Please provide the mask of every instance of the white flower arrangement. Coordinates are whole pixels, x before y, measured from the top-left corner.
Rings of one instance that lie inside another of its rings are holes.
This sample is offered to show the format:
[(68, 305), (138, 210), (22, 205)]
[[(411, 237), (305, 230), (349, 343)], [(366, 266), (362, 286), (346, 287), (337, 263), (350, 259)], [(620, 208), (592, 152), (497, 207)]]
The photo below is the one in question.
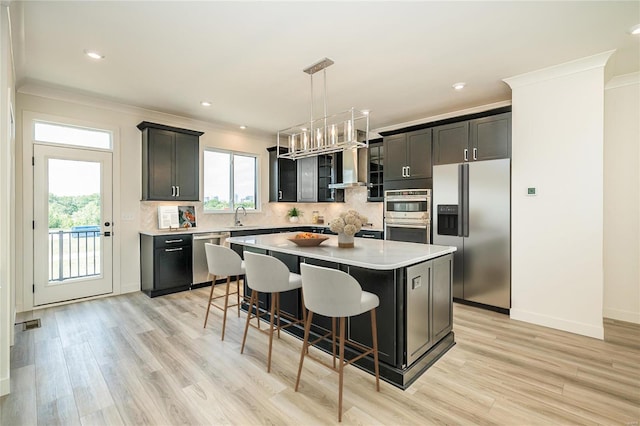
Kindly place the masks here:
[(363, 224), (368, 222), (368, 218), (360, 214), (354, 210), (349, 210), (346, 212), (341, 213), (339, 217), (331, 221), (329, 225), (331, 232), (342, 233), (349, 236), (354, 236), (361, 228)]

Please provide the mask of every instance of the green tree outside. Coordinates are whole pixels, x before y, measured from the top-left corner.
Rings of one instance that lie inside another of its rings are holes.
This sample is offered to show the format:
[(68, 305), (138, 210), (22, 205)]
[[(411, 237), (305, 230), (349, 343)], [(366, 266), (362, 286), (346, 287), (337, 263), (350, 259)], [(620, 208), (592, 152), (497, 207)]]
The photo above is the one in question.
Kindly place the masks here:
[(56, 228), (65, 229), (75, 226), (90, 225), (99, 225), (100, 221), (100, 194), (96, 194), (76, 196), (60, 196), (49, 193), (49, 228), (52, 229)]

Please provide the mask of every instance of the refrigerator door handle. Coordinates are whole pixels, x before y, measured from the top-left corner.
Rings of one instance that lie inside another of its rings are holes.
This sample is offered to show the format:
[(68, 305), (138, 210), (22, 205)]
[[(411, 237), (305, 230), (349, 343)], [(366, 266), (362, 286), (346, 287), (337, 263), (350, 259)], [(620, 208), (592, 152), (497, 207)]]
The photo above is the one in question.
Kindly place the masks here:
[(463, 177), (462, 182), (462, 191), (463, 189), (462, 198), (463, 196), (462, 203), (463, 216), (462, 227), (462, 237), (469, 237), (469, 164), (463, 164), (462, 167), (463, 171), (462, 172)]
[(463, 180), (464, 182), (463, 164), (459, 164), (458, 167), (458, 203), (459, 203), (457, 216), (458, 226), (458, 232), (457, 236), (462, 238), (463, 234), (463, 229), (462, 225), (464, 216), (463, 217), (464, 201), (463, 195), (464, 193), (464, 189)]

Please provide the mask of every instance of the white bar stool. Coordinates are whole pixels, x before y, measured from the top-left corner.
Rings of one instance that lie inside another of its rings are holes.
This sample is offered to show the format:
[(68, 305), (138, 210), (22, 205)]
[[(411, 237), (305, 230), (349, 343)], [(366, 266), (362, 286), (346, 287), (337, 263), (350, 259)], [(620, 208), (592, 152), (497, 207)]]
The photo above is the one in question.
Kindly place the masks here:
[[(223, 321), (221, 339), (224, 340), (228, 307), (238, 306), (238, 317), (240, 317), (240, 282), (239, 277), (245, 274), (245, 265), (240, 256), (232, 249), (222, 246), (209, 243), (205, 243), (205, 251), (208, 265), (209, 275), (213, 277), (212, 282), (210, 295), (203, 328), (206, 328), (211, 305), (223, 311)], [(225, 294), (214, 296), (214, 288), (217, 277), (223, 277), (227, 277)], [(232, 276), (235, 276), (236, 291), (230, 293), (230, 282)], [(236, 294), (237, 298), (236, 304), (229, 305), (229, 295)], [(212, 301), (224, 297), (224, 306), (217, 305)]]
[[(333, 368), (335, 371), (335, 319), (339, 317), (339, 388), (338, 421), (342, 421), (343, 370), (345, 365), (350, 364), (368, 355), (373, 353), (376, 382), (376, 391), (380, 392), (379, 377), (377, 336), (376, 323), (376, 307), (380, 305), (378, 296), (372, 293), (363, 291), (357, 280), (343, 271), (305, 264), (300, 264), (304, 297), (304, 304), (308, 312), (306, 317), (303, 346), (301, 352), (295, 390), (298, 390), (304, 358), (308, 356), (331, 368), (329, 365), (309, 354), (308, 347), (315, 342), (309, 343), (310, 328), (314, 312), (332, 319), (332, 333), (322, 336), (319, 340), (331, 334), (333, 343)], [(345, 337), (345, 317), (357, 316), (368, 311), (371, 313), (371, 326), (373, 347), (369, 348), (354, 342), (348, 341)], [(344, 347), (346, 343), (364, 352), (350, 360), (344, 361)]]
[[(246, 284), (252, 290), (241, 348), (241, 354), (243, 353), (251, 318), (255, 316), (258, 324), (257, 328), (260, 329), (260, 317), (264, 314), (260, 313), (258, 297), (260, 293), (271, 293), (270, 322), (269, 330), (259, 330), (269, 335), (269, 347), (267, 365), (267, 371), (270, 372), (274, 324), (277, 316), (276, 328), (279, 339), (281, 328), (285, 328), (295, 324), (302, 324), (306, 316), (303, 308), (303, 319), (301, 320), (280, 312), (280, 292), (298, 289), (302, 287), (302, 279), (299, 274), (291, 273), (286, 265), (278, 259), (272, 256), (245, 251), (244, 254), (246, 266)], [(281, 317), (287, 320), (288, 324), (281, 326), (280, 321)], [(255, 315), (253, 312), (255, 304)]]

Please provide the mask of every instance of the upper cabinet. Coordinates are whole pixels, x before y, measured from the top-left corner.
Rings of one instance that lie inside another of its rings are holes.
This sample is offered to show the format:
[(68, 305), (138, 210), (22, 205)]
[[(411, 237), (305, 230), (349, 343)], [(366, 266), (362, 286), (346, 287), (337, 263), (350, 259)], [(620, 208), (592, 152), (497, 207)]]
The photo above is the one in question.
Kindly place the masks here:
[(317, 188), (317, 202), (344, 202), (344, 189), (339, 189), (329, 188), (329, 184), (334, 184), (342, 180), (342, 153), (334, 153), (330, 154), (324, 154), (317, 157), (318, 161)]
[(142, 132), (142, 155), (143, 159), (142, 200), (181, 201), (199, 201), (199, 138), (204, 132), (182, 129), (144, 121), (137, 126)]
[(384, 137), (383, 147), (384, 153), (384, 189), (423, 188), (430, 188), (432, 173), (431, 155), (432, 137), (432, 129), (423, 129), (415, 131)]
[(433, 165), (457, 163), (468, 161), (477, 161), (504, 158), (509, 158), (511, 154), (511, 112), (455, 123), (439, 126), (433, 128)]
[(368, 186), (367, 201), (383, 201), (384, 193), (383, 194), (384, 160), (384, 148), (382, 140), (374, 142), (370, 140), (367, 155), (367, 166)]
[(293, 202), (297, 201), (297, 166), (295, 161), (283, 158), (278, 158), (277, 147), (271, 147), (267, 149), (269, 153), (269, 202)]

